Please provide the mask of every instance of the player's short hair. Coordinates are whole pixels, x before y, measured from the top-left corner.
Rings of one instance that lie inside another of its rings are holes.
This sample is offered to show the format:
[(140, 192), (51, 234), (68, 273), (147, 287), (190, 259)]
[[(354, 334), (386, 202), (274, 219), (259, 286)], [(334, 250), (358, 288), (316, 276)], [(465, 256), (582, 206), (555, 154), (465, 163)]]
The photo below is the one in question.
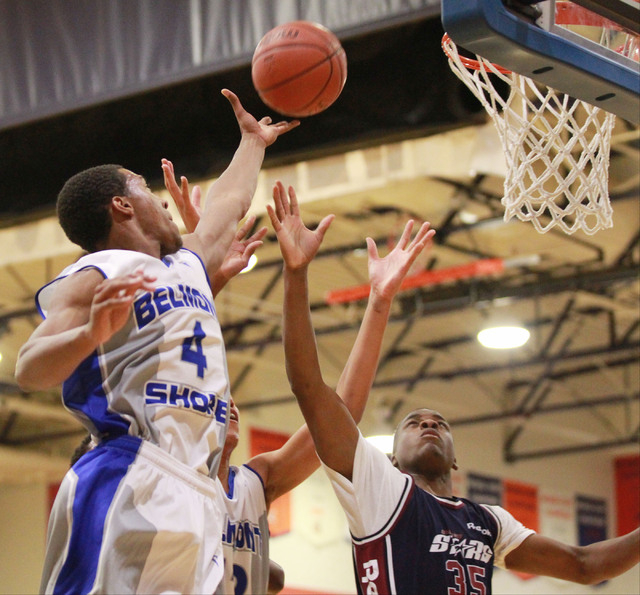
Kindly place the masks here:
[(91, 448), (91, 442), (92, 438), (91, 434), (87, 434), (76, 448), (73, 453), (70, 460), (70, 466), (73, 467), (83, 455), (87, 453)]
[(57, 213), (60, 224), (68, 238), (73, 242), (88, 252), (94, 252), (99, 244), (107, 239), (111, 226), (111, 218), (109, 208), (111, 200), (114, 196), (127, 196), (127, 179), (122, 170), (122, 166), (114, 164), (107, 164), (94, 167), (84, 170), (69, 178), (58, 195), (57, 202)]

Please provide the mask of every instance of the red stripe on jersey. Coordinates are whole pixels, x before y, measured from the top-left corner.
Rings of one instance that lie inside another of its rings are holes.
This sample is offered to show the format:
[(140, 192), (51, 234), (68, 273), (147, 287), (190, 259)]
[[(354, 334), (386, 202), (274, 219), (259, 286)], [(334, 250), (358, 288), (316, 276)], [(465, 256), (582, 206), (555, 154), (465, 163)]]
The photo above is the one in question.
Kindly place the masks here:
[(354, 548), (355, 564), (359, 593), (365, 594), (376, 593), (381, 595), (391, 593), (391, 587), (389, 579), (387, 552), (386, 553), (385, 538), (383, 537)]

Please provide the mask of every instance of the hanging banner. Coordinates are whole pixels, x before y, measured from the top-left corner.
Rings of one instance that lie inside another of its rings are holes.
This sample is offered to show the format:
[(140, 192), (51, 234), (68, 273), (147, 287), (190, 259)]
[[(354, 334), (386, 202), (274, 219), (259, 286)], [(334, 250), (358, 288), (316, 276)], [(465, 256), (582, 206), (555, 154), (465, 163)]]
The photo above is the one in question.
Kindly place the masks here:
[(589, 545), (595, 542), (601, 541), (607, 539), (607, 512), (606, 501), (600, 498), (596, 498), (578, 495), (576, 498), (576, 517), (578, 537), (578, 545), (583, 546)]
[[(593, 543), (605, 540), (607, 537), (607, 505), (604, 499), (577, 495), (576, 498), (576, 515), (578, 539), (578, 545), (583, 546), (589, 545)], [(602, 581), (600, 585), (608, 581)]]
[(616, 504), (617, 514), (617, 535), (619, 536), (627, 533), (640, 526), (640, 455), (632, 455), (615, 459)]
[[(291, 529), (291, 506), (290, 491), (272, 502), (268, 514), (269, 529), (271, 537), (288, 533)], [(286, 443), (290, 436), (283, 433), (255, 428), (250, 428), (250, 439), (249, 448), (251, 457), (278, 449)]]
[[(539, 520), (538, 489), (536, 486), (515, 481), (509, 480), (503, 480), (503, 505), (513, 516), (527, 527), (537, 532), (539, 531)], [(528, 580), (537, 576), (531, 574), (519, 572), (515, 572), (516, 575), (523, 580)]]
[(539, 495), (539, 505), (540, 531), (542, 535), (570, 545), (576, 545), (575, 518), (575, 503), (573, 495), (548, 492), (545, 491)]
[(498, 478), (472, 473), (467, 474), (467, 497), (473, 501), (482, 504), (495, 505), (502, 506), (503, 494), (502, 480)]

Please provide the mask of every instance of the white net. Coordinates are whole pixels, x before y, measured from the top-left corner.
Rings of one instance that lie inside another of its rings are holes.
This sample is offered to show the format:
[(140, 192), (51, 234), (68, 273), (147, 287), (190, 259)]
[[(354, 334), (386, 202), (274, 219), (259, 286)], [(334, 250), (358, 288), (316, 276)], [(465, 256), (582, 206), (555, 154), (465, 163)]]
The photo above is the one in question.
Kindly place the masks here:
[[(541, 234), (556, 226), (571, 235), (579, 229), (590, 235), (601, 229), (612, 227), (612, 212), (608, 192), (608, 176), (611, 132), (615, 121), (615, 116), (589, 104), (538, 84), (526, 77), (506, 70), (478, 56), (473, 60), (460, 56), (454, 43), (445, 35), (443, 46), (452, 70), (480, 101), (495, 123), (502, 143), (508, 172), (504, 184), (502, 203), (505, 208), (505, 222), (514, 216), (523, 221), (530, 221)], [(506, 83), (507, 97), (503, 98), (496, 86), (498, 80)]]

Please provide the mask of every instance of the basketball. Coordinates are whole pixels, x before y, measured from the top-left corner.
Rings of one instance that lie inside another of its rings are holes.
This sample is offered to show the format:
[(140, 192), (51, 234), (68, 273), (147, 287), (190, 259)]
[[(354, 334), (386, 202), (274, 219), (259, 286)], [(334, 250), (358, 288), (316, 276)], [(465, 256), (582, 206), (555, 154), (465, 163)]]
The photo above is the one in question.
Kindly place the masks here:
[(347, 74), (347, 62), (345, 53), (337, 37), (324, 26), (306, 21), (295, 21), (277, 26), (264, 35), (254, 51), (251, 70), (253, 84), (262, 101), (273, 110), (283, 115), (297, 118), (315, 115), (325, 110), (336, 101), (343, 89)]

